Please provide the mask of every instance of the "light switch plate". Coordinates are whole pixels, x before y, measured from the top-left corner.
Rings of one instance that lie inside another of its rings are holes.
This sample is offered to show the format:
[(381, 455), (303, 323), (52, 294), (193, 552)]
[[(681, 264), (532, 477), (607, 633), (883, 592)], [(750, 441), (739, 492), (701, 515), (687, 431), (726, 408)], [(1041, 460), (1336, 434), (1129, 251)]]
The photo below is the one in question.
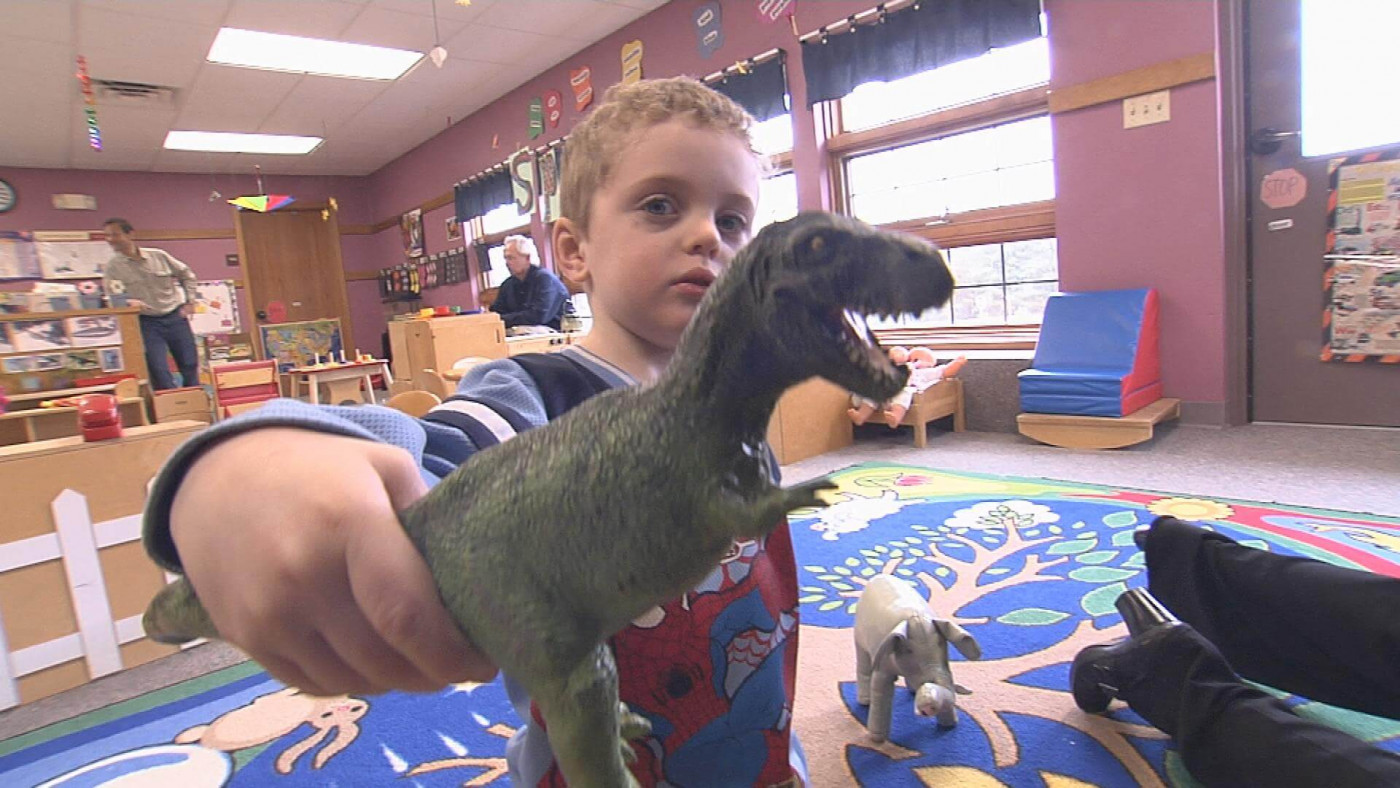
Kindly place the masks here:
[(1123, 100), (1123, 125), (1125, 129), (1165, 122), (1170, 120), (1170, 90), (1162, 90), (1153, 93), (1130, 97)]

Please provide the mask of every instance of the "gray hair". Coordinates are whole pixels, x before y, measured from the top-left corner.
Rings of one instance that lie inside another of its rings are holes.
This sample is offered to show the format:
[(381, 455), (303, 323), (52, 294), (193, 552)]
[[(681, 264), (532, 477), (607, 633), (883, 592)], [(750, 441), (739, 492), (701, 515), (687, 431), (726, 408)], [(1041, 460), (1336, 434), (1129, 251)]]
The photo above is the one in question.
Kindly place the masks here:
[(516, 246), (517, 251), (524, 253), (530, 259), (533, 264), (538, 262), (538, 255), (536, 245), (531, 237), (523, 235), (512, 235), (506, 237), (503, 242), (503, 247)]

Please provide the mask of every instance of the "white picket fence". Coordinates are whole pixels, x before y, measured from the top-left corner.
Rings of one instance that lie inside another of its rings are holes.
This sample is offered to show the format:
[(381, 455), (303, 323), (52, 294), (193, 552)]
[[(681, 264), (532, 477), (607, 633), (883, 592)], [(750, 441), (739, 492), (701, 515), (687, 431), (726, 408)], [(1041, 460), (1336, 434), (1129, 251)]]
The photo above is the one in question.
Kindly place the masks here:
[(79, 632), (14, 651), (9, 650), (3, 618), (0, 623), (0, 710), (19, 705), (18, 678), (83, 657), (91, 680), (123, 669), (119, 646), (145, 637), (140, 615), (114, 621), (97, 552), (101, 549), (141, 539), (141, 516), (137, 514), (93, 524), (85, 496), (70, 489), (59, 494), (51, 504), (56, 532), (0, 545), (0, 573), (55, 560), (62, 560)]

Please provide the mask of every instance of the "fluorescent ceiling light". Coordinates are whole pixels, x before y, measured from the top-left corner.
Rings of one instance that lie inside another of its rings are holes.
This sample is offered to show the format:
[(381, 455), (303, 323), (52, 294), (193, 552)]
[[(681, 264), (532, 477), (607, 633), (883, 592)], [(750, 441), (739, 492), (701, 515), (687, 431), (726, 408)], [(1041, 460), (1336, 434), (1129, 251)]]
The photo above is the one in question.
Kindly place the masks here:
[(164, 144), (165, 149), (194, 151), (275, 154), (306, 154), (315, 149), (322, 141), (321, 137), (222, 132), (185, 131), (169, 131)]
[(423, 54), (419, 52), (230, 28), (221, 28), (206, 59), (210, 62), (245, 67), (321, 75), (380, 80), (395, 80), (423, 58)]

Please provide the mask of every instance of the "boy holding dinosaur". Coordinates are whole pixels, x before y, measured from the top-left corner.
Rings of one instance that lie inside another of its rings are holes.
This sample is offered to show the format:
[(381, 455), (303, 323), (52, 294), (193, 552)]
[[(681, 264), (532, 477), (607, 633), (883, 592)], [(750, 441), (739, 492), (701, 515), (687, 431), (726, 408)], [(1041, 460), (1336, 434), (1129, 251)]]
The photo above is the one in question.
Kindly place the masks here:
[[(454, 396), (420, 422), (380, 408), (316, 408), (284, 400), (215, 427), (180, 449), (158, 479), (146, 516), (146, 545), (161, 564), (187, 573), (222, 634), (282, 680), (317, 694), (431, 691), (451, 682), (487, 679), (495, 672), (465, 640), (442, 606), (428, 571), (394, 514), (474, 453), (537, 426), (602, 390), (654, 381), (670, 359), (702, 296), (750, 235), (762, 166), (747, 134), (752, 119), (732, 101), (686, 78), (616, 86), (570, 136), (564, 168), (561, 219), (553, 226), (553, 247), (560, 270), (589, 292), (595, 323), (584, 343), (552, 356), (521, 356), (472, 369)], [(621, 677), (621, 699), (651, 722), (652, 735), (641, 743), (633, 772), (642, 783), (781, 785), (806, 780), (803, 758), (790, 726), (797, 637), (796, 573), (787, 529), (780, 527), (765, 539), (735, 543), (719, 567), (690, 594), (646, 613), (612, 639)], [(525, 724), (507, 750), (513, 783), (562, 785), (538, 717), (508, 676), (506, 685)]]

